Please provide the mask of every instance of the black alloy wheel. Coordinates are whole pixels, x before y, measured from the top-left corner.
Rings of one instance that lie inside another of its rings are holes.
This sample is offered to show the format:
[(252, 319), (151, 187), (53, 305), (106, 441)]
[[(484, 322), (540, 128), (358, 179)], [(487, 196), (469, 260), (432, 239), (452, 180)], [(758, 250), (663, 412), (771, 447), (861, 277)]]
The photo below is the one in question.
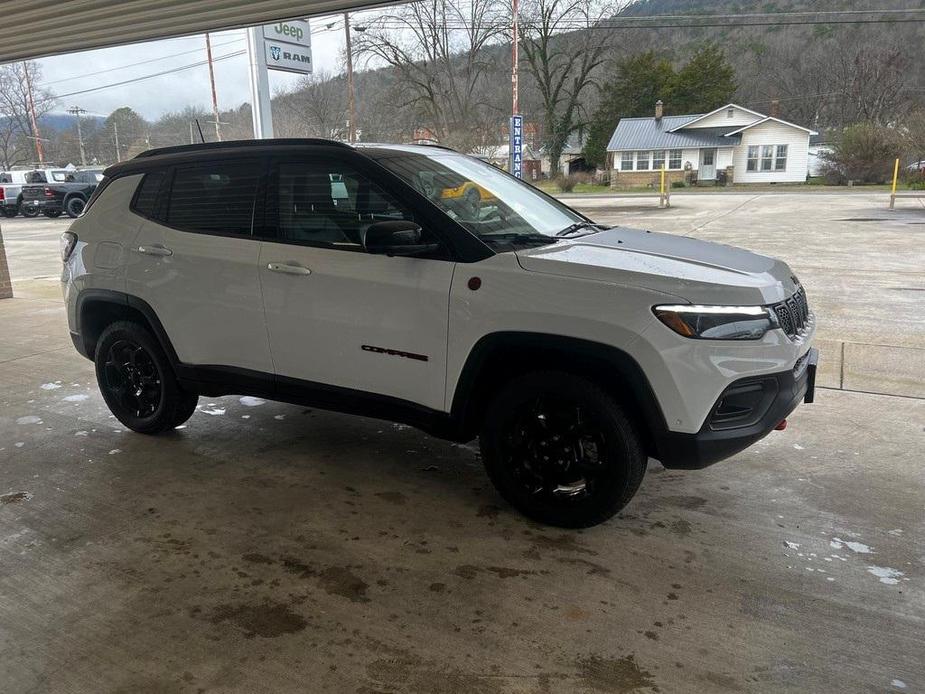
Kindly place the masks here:
[(525, 404), (517, 416), (508, 423), (507, 432), (502, 441), (502, 451), (512, 475), (521, 486), (524, 492), (547, 503), (568, 503), (592, 495), (603, 477), (607, 475), (605, 433), (584, 413), (581, 404), (540, 396)]
[(103, 380), (100, 385), (110, 397), (106, 399), (117, 403), (124, 412), (137, 419), (144, 419), (153, 416), (161, 402), (163, 394), (162, 379), (154, 360), (144, 347), (128, 339), (121, 339), (110, 345), (103, 366)]
[(514, 378), (502, 387), (487, 408), (480, 436), (480, 446), (487, 473), (501, 495), (525, 515), (545, 523), (562, 527), (588, 527), (605, 521), (626, 506), (640, 485), (646, 469), (647, 457), (637, 426), (610, 393), (579, 375), (553, 371), (536, 371)]
[(197, 407), (198, 395), (184, 390), (176, 378), (172, 367), (160, 343), (147, 328), (135, 322), (121, 321), (110, 325), (103, 331), (96, 345), (95, 358), (97, 381), (102, 395), (112, 413), (127, 427), (139, 433), (152, 434), (170, 430), (188, 420)]

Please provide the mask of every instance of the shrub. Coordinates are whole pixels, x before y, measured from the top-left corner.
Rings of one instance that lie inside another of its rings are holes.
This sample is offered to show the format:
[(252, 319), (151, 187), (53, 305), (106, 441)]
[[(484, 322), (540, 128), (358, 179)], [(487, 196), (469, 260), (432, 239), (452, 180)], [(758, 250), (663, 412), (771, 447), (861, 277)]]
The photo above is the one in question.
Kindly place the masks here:
[(831, 151), (823, 155), (825, 161), (824, 174), (827, 182), (831, 184), (840, 184), (850, 180), (861, 183), (883, 183), (891, 179), (892, 175), (894, 160), (901, 155), (903, 147), (902, 139), (895, 129), (877, 125), (873, 123), (860, 123), (844, 129), (840, 134)]
[(573, 175), (561, 175), (555, 179), (555, 183), (560, 192), (571, 193), (579, 182), (578, 177)]
[(681, 180), (671, 181), (671, 188), (674, 189), (678, 189), (685, 188), (686, 186), (685, 182)]

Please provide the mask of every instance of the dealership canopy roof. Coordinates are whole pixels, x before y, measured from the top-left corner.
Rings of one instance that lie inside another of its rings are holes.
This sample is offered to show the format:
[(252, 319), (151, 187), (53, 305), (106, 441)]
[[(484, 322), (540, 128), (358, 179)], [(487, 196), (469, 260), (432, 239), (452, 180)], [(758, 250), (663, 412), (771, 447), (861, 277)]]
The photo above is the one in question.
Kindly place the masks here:
[(21, 2), (4, 2), (0, 27), (0, 63), (170, 37), (272, 23), (276, 21), (385, 4), (380, 0), (67, 0), (25, 0)]

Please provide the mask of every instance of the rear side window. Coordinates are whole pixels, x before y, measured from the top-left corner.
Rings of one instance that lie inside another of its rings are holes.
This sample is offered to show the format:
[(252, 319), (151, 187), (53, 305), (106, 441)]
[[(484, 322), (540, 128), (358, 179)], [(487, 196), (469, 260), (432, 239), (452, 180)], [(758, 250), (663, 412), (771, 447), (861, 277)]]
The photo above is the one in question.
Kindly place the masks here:
[(147, 173), (142, 180), (137, 190), (131, 209), (139, 215), (149, 218), (154, 218), (155, 214), (158, 195), (165, 177), (165, 171), (160, 170)]
[(251, 235), (256, 191), (261, 172), (260, 161), (246, 161), (224, 162), (220, 161), (177, 168), (174, 174), (165, 223), (180, 230), (209, 233), (243, 235)]
[(34, 171), (26, 174), (26, 182), (31, 184), (42, 183), (47, 183), (47, 181), (44, 172), (40, 171)]

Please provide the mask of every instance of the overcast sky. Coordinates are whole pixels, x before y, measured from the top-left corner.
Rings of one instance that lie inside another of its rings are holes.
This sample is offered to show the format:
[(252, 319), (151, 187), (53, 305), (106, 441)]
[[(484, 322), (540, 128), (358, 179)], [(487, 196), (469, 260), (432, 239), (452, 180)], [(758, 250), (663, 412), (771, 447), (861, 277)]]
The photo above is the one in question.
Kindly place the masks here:
[[(206, 56), (204, 35), (197, 35), (51, 57), (39, 61), (42, 69), (41, 85), (60, 95), (104, 86), (204, 61)], [(129, 106), (151, 121), (165, 113), (193, 105), (212, 109), (207, 66), (203, 65), (185, 70), (128, 84), (66, 97), (59, 100), (51, 110), (61, 113), (70, 106), (79, 106), (94, 114), (107, 115), (121, 106)], [(311, 19), (314, 71), (343, 72), (344, 33), (342, 15)], [(221, 109), (235, 107), (250, 100), (247, 56), (246, 54), (214, 62), (218, 101)], [(245, 30), (211, 33), (213, 59), (246, 49)], [(271, 90), (291, 88), (300, 76), (276, 71), (270, 71)], [(353, 25), (362, 24), (363, 13), (350, 14)], [(335, 21), (335, 27), (325, 28)]]

